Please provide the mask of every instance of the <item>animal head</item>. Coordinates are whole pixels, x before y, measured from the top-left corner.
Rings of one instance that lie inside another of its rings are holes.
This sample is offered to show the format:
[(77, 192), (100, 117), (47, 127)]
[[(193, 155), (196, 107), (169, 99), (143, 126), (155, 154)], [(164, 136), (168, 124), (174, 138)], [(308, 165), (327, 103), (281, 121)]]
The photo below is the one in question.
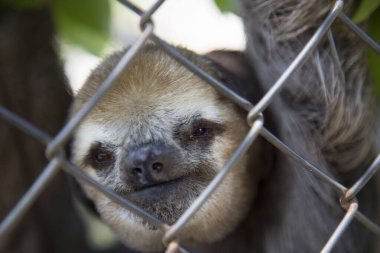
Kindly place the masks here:
[[(114, 85), (105, 95), (75, 132), (72, 147), (72, 161), (85, 172), (99, 182), (154, 215), (167, 224), (173, 224), (196, 199), (229, 159), (248, 130), (243, 113), (237, 106), (222, 96), (204, 81), (153, 45), (147, 44), (120, 76)], [(255, 189), (252, 178), (254, 168), (248, 168), (248, 158), (242, 157), (220, 186), (195, 215), (184, 227), (178, 235), (181, 241), (189, 244), (210, 242), (220, 239), (236, 227), (248, 209)], [(83, 185), (85, 192), (94, 203), (101, 216), (116, 233), (127, 246), (144, 251), (156, 251), (164, 249), (161, 242), (162, 232), (139, 217), (126, 210), (89, 186)], [(95, 92), (125, 52), (118, 52), (104, 60), (92, 73), (76, 97), (72, 109), (72, 113), (76, 112)], [(216, 78), (221, 76), (220, 68), (208, 59), (183, 49), (178, 49), (201, 68)]]

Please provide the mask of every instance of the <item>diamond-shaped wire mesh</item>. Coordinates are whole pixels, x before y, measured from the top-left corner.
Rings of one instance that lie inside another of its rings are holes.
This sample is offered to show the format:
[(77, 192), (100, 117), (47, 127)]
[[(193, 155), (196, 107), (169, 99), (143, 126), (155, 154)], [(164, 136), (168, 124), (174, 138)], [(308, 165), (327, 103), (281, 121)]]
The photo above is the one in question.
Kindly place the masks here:
[[(380, 166), (380, 153), (366, 171), (351, 187), (347, 188), (326, 174), (320, 169), (305, 159), (275, 136), (263, 126), (264, 119), (262, 113), (272, 101), (274, 96), (281, 90), (294, 72), (303, 65), (324, 36), (328, 33), (335, 20), (339, 19), (377, 53), (380, 54), (380, 46), (359, 27), (350, 20), (342, 11), (345, 2), (338, 0), (313, 35), (305, 45), (302, 50), (258, 103), (254, 105), (229, 89), (223, 84), (206, 73), (181, 54), (173, 47), (158, 37), (153, 32), (154, 24), (150, 19), (165, 0), (158, 0), (148, 11), (143, 11), (127, 0), (118, 0), (125, 6), (140, 16), (141, 35), (125, 54), (91, 99), (72, 117), (57, 135), (53, 138), (0, 105), (0, 116), (5, 120), (34, 137), (47, 146), (46, 154), (50, 161), (41, 174), (14, 208), (2, 222), (0, 226), (0, 240), (16, 225), (56, 174), (61, 169), (95, 188), (120, 205), (151, 223), (164, 232), (163, 242), (167, 248), (167, 252), (187, 251), (181, 247), (176, 234), (189, 220), (213, 193), (237, 160), (244, 154), (259, 134), (280, 151), (293, 159), (304, 168), (334, 189), (342, 196), (340, 204), (347, 212), (320, 252), (330, 252), (352, 220), (355, 218), (374, 233), (380, 236), (380, 227), (373, 222), (358, 210), (359, 205), (356, 196), (360, 191), (375, 174)], [(63, 148), (74, 131), (101, 98), (112, 86), (118, 77), (137, 54), (147, 40), (151, 40), (168, 54), (211, 85), (217, 90), (248, 112), (247, 119), (251, 129), (224, 167), (211, 182), (203, 192), (173, 225), (166, 224), (149, 213), (108, 189), (91, 178), (69, 161), (65, 159)]]

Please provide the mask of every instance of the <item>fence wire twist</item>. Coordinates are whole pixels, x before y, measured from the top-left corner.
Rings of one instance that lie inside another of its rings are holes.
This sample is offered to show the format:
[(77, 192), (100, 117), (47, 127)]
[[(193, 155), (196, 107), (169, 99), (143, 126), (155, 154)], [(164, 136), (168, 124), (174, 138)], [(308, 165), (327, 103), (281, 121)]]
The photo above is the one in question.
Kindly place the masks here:
[[(356, 197), (360, 191), (375, 174), (380, 166), (380, 153), (365, 172), (351, 187), (347, 188), (326, 174), (321, 170), (305, 159), (275, 136), (263, 126), (264, 118), (261, 114), (286, 83), (289, 78), (298, 68), (302, 66), (325, 35), (331, 36), (330, 28), (334, 21), (338, 18), (370, 47), (380, 55), (380, 45), (369, 36), (349, 18), (342, 11), (344, 0), (338, 0), (322, 23), (301, 51), (270, 89), (255, 106), (229, 89), (222, 83), (209, 75), (181, 54), (173, 47), (158, 37), (153, 33), (154, 25), (151, 19), (152, 15), (158, 10), (165, 0), (158, 0), (148, 11), (143, 11), (129, 1), (125, 0), (117, 0), (141, 17), (140, 22), (141, 34), (122, 58), (94, 95), (68, 122), (54, 138), (47, 135), (47, 134), (0, 105), (0, 117), (47, 146), (46, 155), (50, 161), (41, 174), (16, 205), (0, 224), (0, 240), (6, 236), (17, 224), (23, 216), (57, 173), (61, 169), (95, 188), (120, 205), (151, 223), (164, 232), (163, 243), (167, 248), (166, 252), (187, 252), (180, 244), (176, 235), (197, 211), (213, 193), (236, 162), (247, 150), (259, 134), (279, 150), (296, 161), (305, 169), (329, 185), (341, 195), (340, 204), (347, 212), (320, 252), (329, 253), (351, 222), (355, 218), (374, 233), (380, 236), (380, 227), (359, 211), (359, 203)], [(248, 133), (224, 167), (211, 182), (203, 192), (172, 226), (164, 223), (149, 213), (95, 181), (64, 157), (64, 146), (75, 130), (105, 93), (111, 88), (115, 81), (143, 46), (145, 42), (150, 39), (168, 54), (208, 83), (225, 96), (247, 111), (247, 122), (251, 127)]]

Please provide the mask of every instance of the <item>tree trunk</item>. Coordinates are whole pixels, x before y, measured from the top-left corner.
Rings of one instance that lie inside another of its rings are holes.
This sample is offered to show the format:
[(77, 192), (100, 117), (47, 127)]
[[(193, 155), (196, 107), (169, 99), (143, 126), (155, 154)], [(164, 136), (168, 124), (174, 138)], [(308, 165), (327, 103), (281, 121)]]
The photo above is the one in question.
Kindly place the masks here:
[[(55, 47), (54, 29), (48, 7), (22, 11), (3, 6), (0, 13), (0, 105), (23, 117), (51, 135), (55, 134), (63, 125), (71, 99), (66, 86), (66, 82)], [(75, 252), (88, 252), (85, 245), (83, 227), (75, 212), (66, 180), (62, 172), (53, 181), (12, 233), (0, 246), (0, 252), (26, 252), (30, 253)], [(45, 146), (26, 135), (4, 121), (0, 119), (0, 219), (3, 219), (31, 185), (47, 163), (44, 153)]]

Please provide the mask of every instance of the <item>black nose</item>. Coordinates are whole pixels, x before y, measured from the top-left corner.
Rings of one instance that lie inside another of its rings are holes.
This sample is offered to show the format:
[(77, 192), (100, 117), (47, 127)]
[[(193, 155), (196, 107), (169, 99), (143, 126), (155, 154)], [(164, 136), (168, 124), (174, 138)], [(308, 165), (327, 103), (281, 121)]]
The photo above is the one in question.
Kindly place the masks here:
[(138, 189), (156, 184), (167, 181), (171, 177), (168, 174), (169, 170), (172, 166), (172, 160), (171, 155), (168, 148), (164, 145), (156, 144), (147, 144), (133, 149), (128, 154), (125, 162), (125, 166), (124, 177), (129, 184), (133, 187)]

